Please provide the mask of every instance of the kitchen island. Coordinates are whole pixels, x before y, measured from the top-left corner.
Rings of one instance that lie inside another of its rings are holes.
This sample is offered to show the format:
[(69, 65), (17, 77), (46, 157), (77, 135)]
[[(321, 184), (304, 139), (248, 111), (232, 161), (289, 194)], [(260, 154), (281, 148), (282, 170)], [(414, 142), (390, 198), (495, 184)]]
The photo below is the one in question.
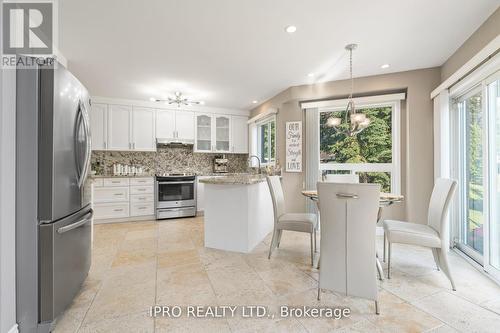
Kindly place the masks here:
[(265, 177), (260, 175), (244, 174), (199, 179), (205, 186), (205, 217), (204, 238), (206, 247), (230, 251), (248, 253), (265, 238), (267, 234), (273, 230), (274, 225), (272, 200)]

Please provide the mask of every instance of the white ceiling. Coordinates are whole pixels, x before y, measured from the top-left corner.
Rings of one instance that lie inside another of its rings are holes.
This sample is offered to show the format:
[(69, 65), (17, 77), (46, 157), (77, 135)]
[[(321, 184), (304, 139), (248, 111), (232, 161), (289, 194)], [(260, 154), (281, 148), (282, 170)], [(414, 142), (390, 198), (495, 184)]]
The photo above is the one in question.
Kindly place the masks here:
[[(59, 36), (61, 53), (68, 59), (69, 67), (89, 89), (92, 95), (120, 98), (147, 100), (151, 97), (167, 97), (176, 89), (205, 102), (209, 106), (246, 109), (254, 107), (252, 100), (262, 101), (293, 85), (346, 78), (348, 61), (343, 47), (349, 43), (359, 43), (359, 48), (354, 54), (354, 76), (363, 76), (437, 66), (441, 65), (482, 23), (499, 5), (499, 0), (405, 0), (307, 0), (131, 0), (61, 0), (59, 4)], [(284, 33), (284, 27), (291, 24), (298, 27), (294, 34)], [(384, 62), (392, 65), (387, 69), (379, 68)], [(306, 75), (312, 72), (317, 73), (313, 79)]]

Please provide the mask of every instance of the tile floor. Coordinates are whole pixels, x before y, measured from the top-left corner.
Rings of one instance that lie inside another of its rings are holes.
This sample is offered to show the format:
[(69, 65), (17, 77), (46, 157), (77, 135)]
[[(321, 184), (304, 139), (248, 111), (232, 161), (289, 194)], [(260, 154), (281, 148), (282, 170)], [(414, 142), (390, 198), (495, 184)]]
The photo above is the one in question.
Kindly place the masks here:
[[(321, 301), (315, 300), (318, 272), (309, 265), (309, 235), (290, 232), (284, 232), (280, 249), (275, 252), (270, 260), (266, 259), (270, 236), (248, 255), (203, 248), (203, 218), (175, 220), (95, 225), (93, 263), (87, 280), (72, 305), (57, 322), (55, 332), (235, 332), (496, 332), (500, 332), (500, 288), (481, 274), (455, 253), (451, 253), (451, 261), (457, 285), (457, 292), (451, 291), (449, 283), (441, 272), (436, 271), (431, 252), (420, 248), (393, 244), (393, 278), (380, 282), (381, 315), (375, 316), (373, 302), (324, 292)], [(340, 320), (299, 318), (283, 319), (247, 319), (240, 316), (213, 320), (185, 318), (173, 319), (148, 317), (149, 306), (157, 305), (263, 305), (276, 312), (279, 305), (348, 306), (352, 311), (352, 316)]]

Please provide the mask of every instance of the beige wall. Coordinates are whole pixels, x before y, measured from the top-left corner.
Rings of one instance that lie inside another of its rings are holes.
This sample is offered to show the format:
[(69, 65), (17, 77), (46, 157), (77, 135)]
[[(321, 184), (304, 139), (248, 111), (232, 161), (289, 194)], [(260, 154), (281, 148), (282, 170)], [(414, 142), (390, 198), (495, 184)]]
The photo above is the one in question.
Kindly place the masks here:
[(441, 71), (441, 81), (445, 80), (469, 60), (492, 40), (500, 34), (500, 6), (461, 46), (442, 66)]
[[(400, 205), (396, 205), (386, 210), (384, 215), (388, 217), (406, 219), (421, 223), (426, 223), (427, 208), (433, 184), (433, 116), (432, 111), (433, 105), (430, 99), (430, 92), (440, 83), (440, 69), (436, 68), (426, 69), (360, 78), (355, 79), (355, 91), (360, 94), (377, 94), (383, 92), (401, 90), (407, 90), (407, 100), (402, 106), (402, 140), (401, 144), (402, 172), (402, 191), (406, 198), (405, 203)], [(303, 112), (300, 108), (299, 101), (344, 96), (349, 93), (350, 86), (349, 81), (343, 80), (311, 85), (291, 87), (251, 111), (252, 116), (262, 112), (271, 107), (278, 108), (277, 121), (277, 146), (278, 158), (283, 166), (285, 159), (285, 141), (284, 136), (285, 122), (290, 121), (303, 120)], [(283, 177), (283, 186), (286, 198), (286, 209), (291, 212), (298, 212), (305, 211), (305, 200), (299, 192), (303, 189), (304, 173), (284, 173)], [(308, 149), (307, 142), (303, 142), (304, 151)]]

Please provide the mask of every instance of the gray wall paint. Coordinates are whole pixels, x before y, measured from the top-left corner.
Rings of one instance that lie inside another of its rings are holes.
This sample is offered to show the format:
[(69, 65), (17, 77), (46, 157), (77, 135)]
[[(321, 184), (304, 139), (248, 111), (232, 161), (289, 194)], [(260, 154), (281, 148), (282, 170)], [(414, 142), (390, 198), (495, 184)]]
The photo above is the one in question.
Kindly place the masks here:
[[(16, 324), (15, 265), (15, 70), (1, 70), (0, 85), (0, 157), (0, 256), (0, 332), (7, 332)], [(0, 26), (0, 45), (3, 34), (1, 24)], [(2, 17), (2, 6), (0, 6), (0, 17)]]
[(442, 66), (441, 73), (441, 81), (445, 80), (462, 66), (491, 41), (500, 34), (500, 6), (456, 51)]
[[(433, 105), (429, 94), (440, 83), (440, 68), (431, 68), (355, 79), (355, 92), (362, 94), (378, 94), (382, 92), (407, 89), (407, 101), (401, 107), (401, 126), (402, 192), (405, 197), (405, 202), (394, 206), (384, 211), (384, 217), (407, 219), (420, 223), (426, 223), (428, 204), (433, 185)], [(299, 101), (344, 96), (349, 93), (350, 85), (349, 81), (344, 80), (317, 84), (292, 87), (284, 91), (251, 111), (252, 117), (272, 107), (280, 109), (277, 116), (277, 146), (278, 158), (283, 166), (285, 159), (285, 141), (284, 136), (285, 122), (290, 121), (303, 120), (303, 112), (300, 108)], [(304, 180), (304, 173), (285, 173), (283, 177), (283, 186), (286, 198), (286, 210), (293, 212), (300, 212), (305, 211), (305, 200), (300, 193)], [(304, 142), (304, 152), (308, 149), (307, 142)]]

